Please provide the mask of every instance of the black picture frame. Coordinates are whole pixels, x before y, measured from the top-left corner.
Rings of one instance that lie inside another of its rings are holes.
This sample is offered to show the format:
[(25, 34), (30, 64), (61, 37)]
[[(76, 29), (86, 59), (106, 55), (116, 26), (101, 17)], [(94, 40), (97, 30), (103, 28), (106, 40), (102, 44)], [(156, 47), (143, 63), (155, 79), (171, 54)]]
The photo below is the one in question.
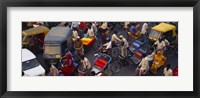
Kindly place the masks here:
[[(199, 57), (199, 51), (200, 47), (199, 42), (200, 34), (198, 34), (200, 31), (200, 0), (97, 0), (99, 1), (91, 0), (2, 0), (0, 3), (0, 16), (1, 14), (0, 21), (0, 57), (1, 55), (0, 64), (0, 86), (1, 90), (0, 95), (3, 98), (24, 98), (41, 97), (50, 98), (54, 97), (59, 98), (57, 97), (64, 98), (69, 97), (76, 98), (80, 98), (84, 97), (93, 98), (93, 97), (100, 98), (104, 97), (133, 98), (133, 97), (140, 98), (161, 98), (159, 97), (166, 98), (198, 98), (200, 93), (199, 88), (199, 81), (200, 71), (199, 66), (200, 64), (198, 59)], [(87, 6), (94, 7), (193, 7), (193, 21), (194, 25), (193, 30), (194, 54), (193, 52), (194, 62), (193, 66), (194, 73), (193, 71), (194, 81), (193, 86), (194, 90), (192, 91), (179, 91), (173, 92), (171, 91), (167, 92), (163, 91), (141, 92), (130, 92), (132, 91), (126, 92), (119, 91), (117, 92), (111, 91), (107, 92), (101, 91), (102, 92), (88, 91), (82, 91), (74, 92), (70, 91), (64, 92), (50, 92), (46, 91), (40, 92), (32, 92), (28, 91), (24, 92), (18, 91), (17, 92), (11, 91), (7, 91), (7, 56), (7, 7), (89, 7)]]

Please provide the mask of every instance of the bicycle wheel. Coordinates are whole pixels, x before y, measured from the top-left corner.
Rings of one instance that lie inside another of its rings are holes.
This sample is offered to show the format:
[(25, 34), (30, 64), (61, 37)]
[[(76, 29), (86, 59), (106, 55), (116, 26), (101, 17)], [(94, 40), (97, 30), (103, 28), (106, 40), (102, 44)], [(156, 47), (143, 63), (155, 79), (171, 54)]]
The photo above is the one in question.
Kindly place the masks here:
[(113, 73), (118, 73), (120, 71), (121, 65), (116, 61), (117, 62), (113, 63), (110, 69), (112, 72)]

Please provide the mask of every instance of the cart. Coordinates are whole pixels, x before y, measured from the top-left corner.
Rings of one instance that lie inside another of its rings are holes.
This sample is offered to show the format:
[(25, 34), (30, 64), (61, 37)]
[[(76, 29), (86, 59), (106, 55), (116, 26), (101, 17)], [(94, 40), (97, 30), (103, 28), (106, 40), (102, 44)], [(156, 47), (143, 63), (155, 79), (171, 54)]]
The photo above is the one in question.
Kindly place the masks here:
[(95, 58), (94, 62), (94, 66), (91, 71), (94, 71), (96, 73), (102, 72), (105, 73), (106, 68), (107, 68), (109, 63), (110, 63), (112, 59), (109, 55), (102, 53), (101, 53)]

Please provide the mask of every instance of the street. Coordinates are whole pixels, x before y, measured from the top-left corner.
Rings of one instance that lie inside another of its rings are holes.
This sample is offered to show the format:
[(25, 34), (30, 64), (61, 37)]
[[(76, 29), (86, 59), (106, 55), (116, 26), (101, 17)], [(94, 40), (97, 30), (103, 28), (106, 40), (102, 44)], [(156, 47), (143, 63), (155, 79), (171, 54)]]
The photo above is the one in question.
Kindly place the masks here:
[[(120, 65), (119, 59), (117, 58), (116, 60), (114, 59), (108, 64), (106, 76), (135, 76), (137, 75), (136, 70), (136, 69), (138, 66), (138, 64), (134, 64), (133, 61), (132, 63), (129, 57), (128, 58), (126, 61), (127, 61), (127, 65)], [(92, 67), (94, 67), (95, 56), (94, 55), (96, 54), (99, 47), (99, 45), (101, 42), (101, 38), (97, 38), (99, 37), (97, 35), (95, 42), (90, 49), (83, 49), (86, 50), (85, 53), (86, 58), (88, 59)], [(122, 25), (116, 24), (112, 29), (114, 30), (110, 30), (109, 35), (112, 35), (113, 33), (113, 31), (117, 31), (117, 36), (123, 35), (125, 39), (128, 39), (128, 43), (130, 44), (137, 39), (132, 39), (128, 38), (128, 32), (124, 29), (120, 26)], [(165, 56), (167, 60), (167, 64), (171, 64), (171, 69), (173, 70), (177, 67), (178, 63), (178, 54), (174, 54), (173, 56)], [(49, 71), (49, 67), (45, 62), (43, 54), (44, 52), (43, 50), (42, 52), (35, 54), (37, 58), (38, 61), (46, 71)], [(147, 76), (163, 76), (163, 69), (158, 71), (156, 75), (151, 73), (147, 73), (146, 77)], [(113, 72), (112, 70), (112, 66), (120, 66), (120, 68), (118, 72)], [(66, 22), (63, 22), (58, 25), (59, 26), (64, 27), (65, 23)], [(128, 50), (128, 55), (131, 55), (131, 57), (133, 53)], [(150, 32), (150, 29), (147, 31)], [(145, 45), (150, 45), (148, 44), (147, 44)], [(81, 66), (80, 64), (79, 66)]]

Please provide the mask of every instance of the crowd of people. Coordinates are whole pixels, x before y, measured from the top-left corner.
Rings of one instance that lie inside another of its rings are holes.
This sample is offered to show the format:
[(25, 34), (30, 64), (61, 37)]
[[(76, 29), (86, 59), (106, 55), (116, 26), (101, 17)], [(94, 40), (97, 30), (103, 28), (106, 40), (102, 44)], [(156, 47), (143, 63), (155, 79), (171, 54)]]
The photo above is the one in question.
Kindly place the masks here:
[[(90, 62), (86, 56), (86, 51), (84, 47), (83, 43), (81, 39), (85, 37), (88, 38), (95, 39), (95, 41), (99, 41), (98, 49), (94, 48), (94, 50), (97, 50), (97, 53), (105, 53), (111, 56), (112, 58), (112, 52), (114, 48), (118, 47), (119, 54), (118, 55), (119, 62), (122, 66), (129, 65), (128, 61), (129, 59), (128, 55), (130, 54), (129, 49), (130, 44), (131, 46), (131, 41), (140, 38), (142, 43), (148, 41), (148, 36), (150, 32), (151, 27), (159, 23), (139, 22), (71, 22), (67, 23), (64, 23), (64, 26), (69, 26), (72, 30), (72, 35), (73, 49), (65, 49), (66, 55), (60, 58), (60, 61), (64, 60), (64, 63), (58, 67), (59, 66), (53, 65), (53, 64), (49, 66), (49, 70), (47, 71), (46, 75), (55, 76), (62, 75), (66, 76), (73, 75), (79, 75), (80, 73), (80, 69), (77, 69), (75, 65), (74, 55), (75, 54), (79, 57), (80, 61), (77, 65), (82, 66), (82, 75), (91, 76), (102, 75), (106, 75), (106, 74), (102, 72), (96, 73), (93, 71), (91, 71), (93, 64), (94, 63)], [(164, 67), (162, 71), (162, 75), (167, 76), (171, 76), (173, 75), (173, 71), (170, 64), (167, 61), (166, 52), (168, 48), (168, 47), (171, 43), (167, 40), (165, 36), (162, 36), (156, 41), (148, 46), (148, 55), (143, 55), (140, 62), (135, 70), (136, 74), (137, 75), (141, 76), (146, 75), (157, 75), (158, 70), (161, 66), (165, 66)], [(119, 31), (123, 31), (126, 32), (125, 34), (119, 33)], [(137, 38), (131, 37), (128, 35), (135, 36)]]

